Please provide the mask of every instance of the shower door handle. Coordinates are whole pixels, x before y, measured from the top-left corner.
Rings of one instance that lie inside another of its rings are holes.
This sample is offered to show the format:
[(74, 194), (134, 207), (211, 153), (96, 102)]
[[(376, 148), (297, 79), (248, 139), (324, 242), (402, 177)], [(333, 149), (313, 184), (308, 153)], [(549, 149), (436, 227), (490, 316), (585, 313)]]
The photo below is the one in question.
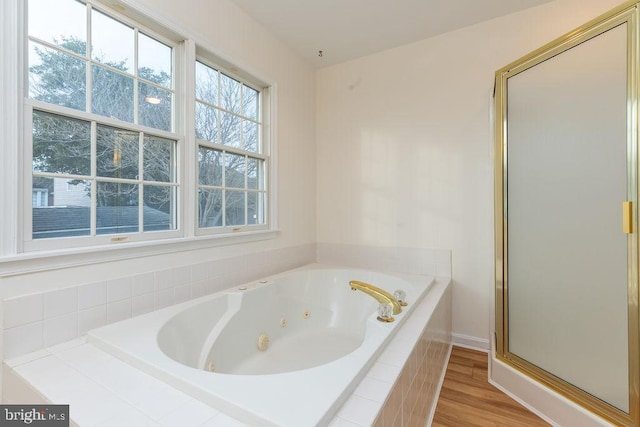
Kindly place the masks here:
[(622, 203), (623, 215), (623, 224), (622, 222), (623, 233), (628, 234), (633, 234), (633, 202), (629, 201), (625, 201)]

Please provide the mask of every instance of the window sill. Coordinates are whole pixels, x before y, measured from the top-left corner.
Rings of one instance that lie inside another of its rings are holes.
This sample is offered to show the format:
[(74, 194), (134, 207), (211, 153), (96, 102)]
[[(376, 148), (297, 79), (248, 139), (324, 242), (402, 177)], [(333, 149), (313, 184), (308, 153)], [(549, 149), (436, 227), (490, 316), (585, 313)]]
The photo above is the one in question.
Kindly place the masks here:
[(4, 257), (0, 257), (0, 277), (8, 277), (37, 272), (129, 259), (222, 246), (255, 242), (274, 238), (279, 234), (279, 230), (266, 230), (211, 236), (204, 236), (141, 242), (135, 242), (104, 247), (90, 247), (33, 252)]

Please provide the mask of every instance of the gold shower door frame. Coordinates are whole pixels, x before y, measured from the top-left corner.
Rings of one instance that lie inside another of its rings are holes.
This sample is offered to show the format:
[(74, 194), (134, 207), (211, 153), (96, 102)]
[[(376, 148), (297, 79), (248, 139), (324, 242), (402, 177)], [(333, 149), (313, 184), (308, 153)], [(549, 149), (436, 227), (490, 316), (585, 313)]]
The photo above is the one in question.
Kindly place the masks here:
[[(522, 372), (560, 394), (583, 406), (592, 412), (617, 425), (640, 426), (640, 345), (638, 267), (638, 227), (638, 123), (640, 111), (638, 107), (639, 93), (638, 73), (639, 47), (639, 14), (640, 2), (633, 0), (620, 6), (497, 71), (495, 85), (495, 265), (496, 355), (498, 359)], [(628, 320), (629, 378), (629, 410), (628, 414), (557, 377), (509, 351), (508, 299), (509, 289), (508, 279), (507, 176), (507, 79), (566, 51), (617, 26), (627, 23), (627, 200), (632, 201), (632, 233), (627, 235)]]

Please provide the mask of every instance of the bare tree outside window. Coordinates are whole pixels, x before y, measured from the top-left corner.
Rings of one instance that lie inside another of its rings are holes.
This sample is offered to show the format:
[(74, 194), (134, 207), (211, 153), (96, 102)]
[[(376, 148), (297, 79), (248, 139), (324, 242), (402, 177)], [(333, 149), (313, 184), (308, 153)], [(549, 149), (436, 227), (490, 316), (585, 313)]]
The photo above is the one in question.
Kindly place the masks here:
[[(268, 185), (266, 181), (269, 156), (262, 140), (263, 128), (262, 97), (269, 92), (200, 58), (195, 63), (195, 133), (198, 159), (183, 159), (185, 166), (197, 166), (195, 188), (182, 188), (178, 178), (178, 160), (180, 137), (175, 133), (176, 125), (176, 99), (183, 94), (176, 90), (174, 66), (184, 59), (174, 56), (175, 42), (139, 25), (133, 19), (111, 15), (107, 6), (76, 0), (27, 0), (28, 100), (25, 104), (31, 113), (32, 132), (30, 140), (32, 155), (32, 239), (141, 233), (177, 230), (178, 212), (197, 213), (197, 234), (264, 229), (267, 224)], [(178, 207), (179, 195), (196, 191), (195, 207)], [(61, 242), (40, 243), (34, 247), (65, 247)], [(106, 239), (95, 239), (100, 245)]]
[[(143, 194), (142, 220), (146, 231), (175, 229), (176, 187), (152, 183), (175, 183), (175, 141), (144, 134), (141, 141), (141, 132), (101, 125), (96, 125), (96, 171), (93, 177), (91, 170), (91, 122), (33, 110), (33, 186), (38, 192), (38, 204), (33, 207), (33, 238), (63, 237), (90, 234), (91, 193), (95, 190), (96, 234), (139, 232), (139, 193)], [(173, 101), (171, 68), (171, 48), (139, 32), (139, 39), (147, 45), (163, 51), (167, 61), (157, 69), (151, 68), (154, 61), (140, 59), (136, 74), (131, 68), (131, 59), (108, 60), (101, 50), (93, 49), (92, 62), (87, 58), (86, 41), (75, 36), (52, 37), (48, 40), (55, 48), (30, 40), (29, 97), (50, 104), (86, 111), (100, 115), (165, 131), (172, 131)], [(87, 107), (87, 72), (91, 74), (89, 102)], [(123, 25), (100, 13), (114, 25)], [(139, 165), (140, 149), (143, 153), (144, 163)], [(138, 105), (134, 107), (136, 84)], [(46, 203), (39, 194), (47, 194)]]
[[(264, 167), (265, 159), (261, 158), (259, 110), (259, 91), (254, 89), (216, 69), (198, 61), (196, 65), (196, 136), (199, 142), (199, 181), (198, 214), (200, 228), (265, 224), (265, 204)], [(248, 153), (256, 153), (255, 157)]]

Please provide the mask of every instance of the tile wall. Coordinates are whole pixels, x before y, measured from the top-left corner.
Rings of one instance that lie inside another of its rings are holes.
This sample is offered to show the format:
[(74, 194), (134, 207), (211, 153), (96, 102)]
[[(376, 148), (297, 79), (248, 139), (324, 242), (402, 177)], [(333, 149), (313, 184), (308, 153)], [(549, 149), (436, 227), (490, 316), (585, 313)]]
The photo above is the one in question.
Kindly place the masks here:
[(389, 247), (381, 247), (361, 245), (326, 243), (318, 243), (318, 262), (325, 264), (347, 265), (351, 267), (412, 274), (420, 274), (441, 277), (452, 277), (452, 271), (451, 250), (419, 248)]
[(72, 287), (16, 297), (3, 301), (3, 358), (8, 359), (73, 339), (83, 335), (90, 329), (105, 325), (218, 291), (316, 261), (316, 244), (299, 246), (257, 253), (133, 275), (125, 275), (119, 278), (104, 281), (98, 280)]
[[(89, 426), (138, 425), (156, 426), (249, 427), (231, 418), (183, 393), (86, 342), (84, 337), (7, 361), (3, 364), (5, 403), (48, 402), (70, 404), (72, 426)], [(434, 411), (450, 348), (451, 316), (451, 284), (449, 279), (438, 279), (430, 291), (414, 310), (357, 387), (329, 423), (329, 427), (376, 427), (425, 426)]]
[(418, 342), (414, 347), (408, 362), (404, 366), (389, 395), (381, 412), (376, 419), (375, 427), (418, 426), (425, 426), (432, 418), (436, 408), (437, 400), (451, 349), (451, 289), (449, 288), (434, 312), (429, 322), (425, 327)]
[(329, 427), (424, 427), (432, 419), (449, 357), (451, 346), (451, 282), (447, 279), (438, 279), (435, 284), (368, 372), (360, 384), (339, 410)]

